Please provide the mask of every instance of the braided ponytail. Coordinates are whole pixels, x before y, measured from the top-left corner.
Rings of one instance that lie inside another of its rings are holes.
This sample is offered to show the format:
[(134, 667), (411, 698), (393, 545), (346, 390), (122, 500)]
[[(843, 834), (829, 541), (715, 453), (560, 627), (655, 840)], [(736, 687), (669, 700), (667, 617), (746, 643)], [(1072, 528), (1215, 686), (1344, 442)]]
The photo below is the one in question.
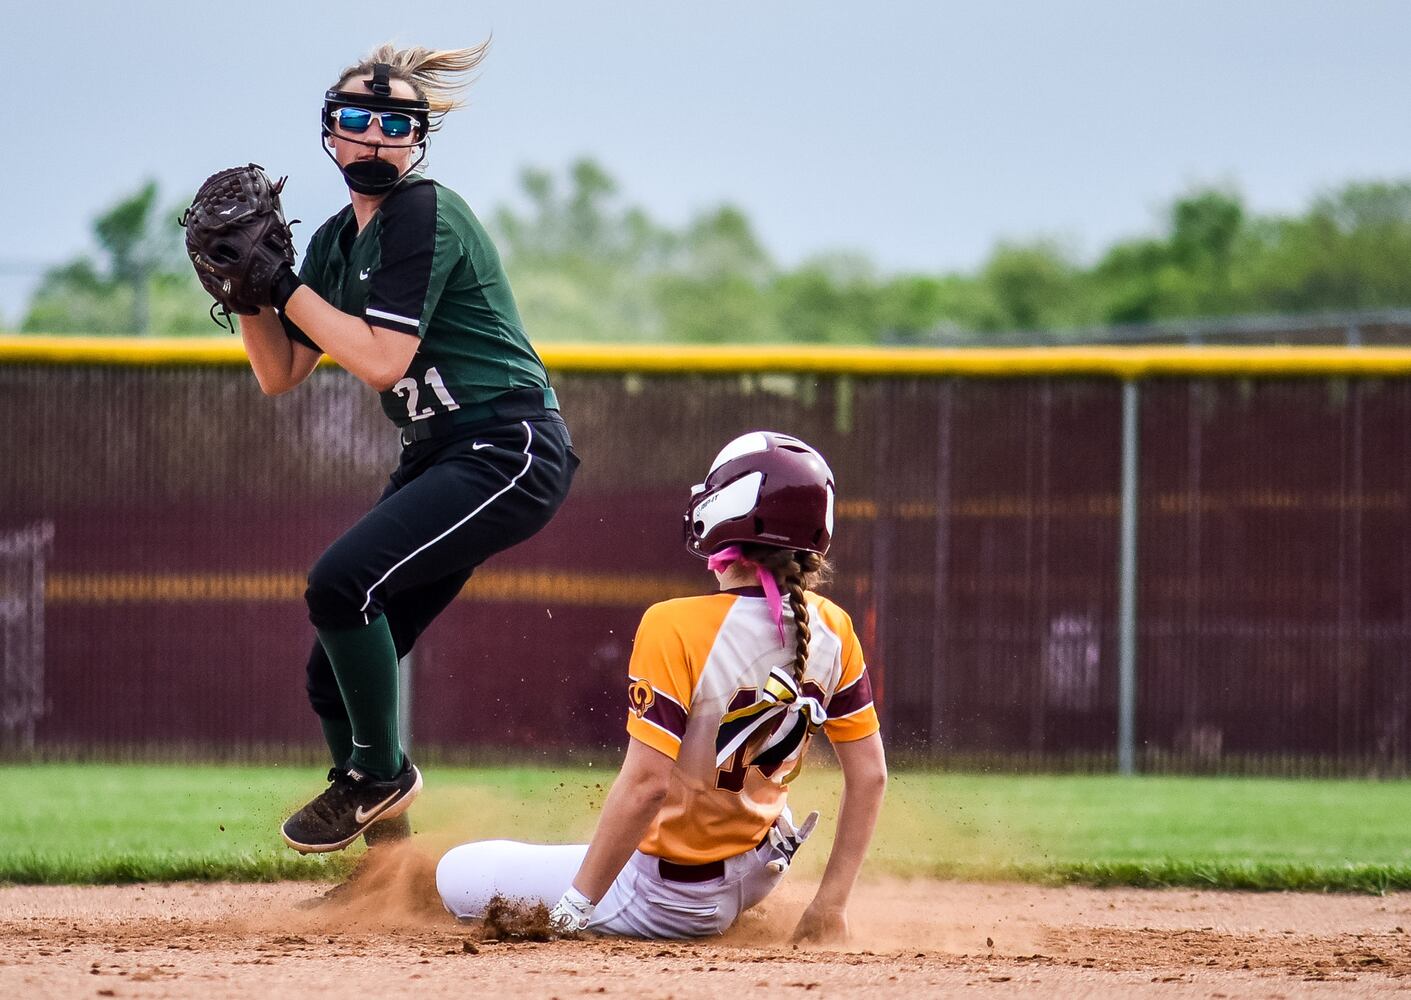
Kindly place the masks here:
[(765, 546), (742, 545), (742, 555), (774, 574), (782, 589), (787, 591), (795, 626), (794, 679), (801, 683), (806, 670), (811, 636), (810, 615), (804, 592), (825, 580), (830, 567), (824, 557), (814, 552), (798, 551)]
[[(811, 635), (810, 615), (805, 596), (807, 590), (826, 580), (830, 567), (824, 557), (816, 553), (746, 543), (741, 546), (741, 554), (747, 559), (773, 574), (782, 591), (787, 591), (795, 627), (795, 654), (793, 664), (793, 679), (801, 686), (807, 665)], [(743, 760), (751, 762), (776, 729), (777, 725), (763, 728), (749, 739), (742, 749)]]

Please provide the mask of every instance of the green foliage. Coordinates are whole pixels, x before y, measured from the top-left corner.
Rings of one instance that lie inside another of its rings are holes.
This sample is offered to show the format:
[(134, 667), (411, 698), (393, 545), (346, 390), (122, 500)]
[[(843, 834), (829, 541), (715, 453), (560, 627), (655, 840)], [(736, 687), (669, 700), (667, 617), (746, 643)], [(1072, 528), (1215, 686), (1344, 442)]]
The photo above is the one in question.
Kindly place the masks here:
[(1100, 321), (1118, 323), (1245, 313), (1299, 313), (1411, 306), (1411, 275), (1400, 264), (1411, 250), (1411, 183), (1352, 183), (1318, 198), (1304, 215), (1292, 217), (1251, 217), (1236, 194), (1217, 190), (1196, 191), (1176, 201), (1169, 214), (1166, 234), (1158, 238), (1126, 241), (1111, 247), (1094, 270)]
[(1275, 302), (1280, 309), (1298, 312), (1337, 308), (1374, 308), (1406, 305), (1411, 295), (1411, 279), (1404, 264), (1411, 249), (1411, 181), (1392, 184), (1351, 184), (1316, 201), (1308, 215), (1293, 219), (1263, 220), (1250, 235), (1257, 248), (1241, 262), (1252, 299)]
[[(1236, 261), (1247, 257), (1250, 245), (1244, 237), (1245, 211), (1236, 194), (1218, 190), (1197, 191), (1174, 202), (1168, 214), (1167, 233), (1163, 238), (1125, 241), (1112, 246), (1094, 270), (1093, 283), (1098, 299), (1095, 320), (1108, 323), (1138, 323), (1168, 318), (1223, 315), (1244, 310), (1242, 302), (1234, 295), (1232, 273)], [(1268, 311), (1251, 302), (1253, 311)]]
[(820, 256), (789, 270), (774, 264), (739, 211), (728, 207), (704, 214), (676, 232), (658, 225), (640, 211), (618, 205), (616, 186), (597, 168), (582, 162), (571, 169), (564, 195), (546, 172), (527, 172), (523, 181), (529, 212), (502, 209), (496, 217), (513, 280), (534, 335), (542, 340), (635, 339), (698, 342), (784, 341), (842, 343), (969, 341), (1008, 331), (1059, 331), (1095, 326), (1250, 313), (1287, 313), (1411, 305), (1411, 272), (1399, 265), (1411, 250), (1411, 184), (1351, 184), (1318, 199), (1305, 215), (1289, 218), (1252, 216), (1237, 193), (1217, 188), (1193, 190), (1170, 204), (1160, 234), (1117, 242), (1089, 267), (1052, 239), (999, 244), (975, 274), (879, 276), (867, 260), (847, 255)]
[[(537, 168), (523, 171), (518, 204), (499, 206), (488, 213), (531, 335), (536, 341), (751, 342), (833, 343), (984, 342), (1015, 331), (1074, 331), (1095, 326), (1253, 313), (1301, 313), (1411, 305), (1411, 181), (1350, 183), (1320, 196), (1299, 216), (1260, 216), (1250, 212), (1238, 192), (1220, 188), (1193, 189), (1172, 202), (1155, 234), (1117, 241), (1089, 265), (1052, 239), (999, 243), (975, 273), (883, 275), (858, 255), (829, 254), (786, 269), (773, 260), (742, 210), (728, 205), (710, 209), (676, 227), (664, 224), (624, 200), (616, 182), (600, 165), (584, 158), (560, 176)], [(23, 322), (23, 330), (50, 332), (173, 333), (210, 332), (206, 299), (185, 261), (175, 210), (157, 211), (158, 189), (150, 182), (105, 211), (93, 224), (100, 255), (67, 262), (46, 274)]]
[(91, 334), (179, 334), (212, 332), (207, 313), (209, 299), (194, 278), (183, 249), (183, 239), (175, 208), (159, 210), (157, 185), (149, 181), (132, 195), (122, 199), (95, 220), (92, 228), (102, 253), (101, 263), (84, 256), (50, 269), (42, 279), (20, 328), (27, 332)]
[(530, 210), (520, 213), (505, 205), (493, 212), (493, 228), (497, 231), (500, 251), (509, 264), (516, 299), (534, 340), (600, 341), (661, 339), (662, 329), (654, 304), (651, 278), (658, 274), (671, 254), (676, 240), (639, 210), (617, 206), (615, 183), (591, 161), (581, 161), (570, 170), (570, 188), (563, 193), (550, 173), (534, 169), (524, 170), (520, 182)]
[(1080, 270), (1057, 245), (1045, 240), (1027, 245), (1001, 244), (993, 253), (983, 269), (979, 280), (988, 291), (996, 311), (988, 318), (991, 325), (979, 329), (1048, 329), (1072, 325), (1079, 317), (1074, 313), (1079, 297)]
[[(1405, 782), (964, 774), (894, 770), (867, 870), (895, 874), (1115, 885), (1370, 892), (1411, 889), (1411, 846), (1405, 835)], [(0, 766), (0, 794), (12, 806), (0, 815), (0, 881), (70, 883), (191, 879), (259, 880), (339, 878), (355, 857), (301, 858), (281, 846), (276, 828), (285, 815), (322, 786), (316, 768), (95, 765)], [(532, 833), (540, 842), (584, 842), (592, 830), (613, 772), (599, 768), (438, 768), (414, 814), (423, 849), (433, 854), (462, 841)], [(797, 862), (802, 874), (816, 878), (826, 862), (842, 790), (838, 770), (814, 762), (791, 787), (790, 801), (798, 817), (817, 807), (824, 820)]]

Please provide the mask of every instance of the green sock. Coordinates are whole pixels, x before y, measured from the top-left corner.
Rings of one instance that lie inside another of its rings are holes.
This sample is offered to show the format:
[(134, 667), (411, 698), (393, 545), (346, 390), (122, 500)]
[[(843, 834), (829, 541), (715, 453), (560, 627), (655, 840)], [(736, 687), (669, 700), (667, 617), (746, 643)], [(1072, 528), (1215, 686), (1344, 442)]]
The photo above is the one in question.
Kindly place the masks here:
[(391, 779), (401, 770), (403, 759), (398, 732), (398, 660), (391, 632), (384, 615), (369, 624), (341, 630), (318, 629), (317, 634), (329, 657), (351, 724), (351, 751), (347, 763), (381, 780)]
[(320, 721), (325, 739), (335, 767), (341, 767), (346, 765), (353, 751), (352, 724), (347, 718), (331, 719), (320, 716)]

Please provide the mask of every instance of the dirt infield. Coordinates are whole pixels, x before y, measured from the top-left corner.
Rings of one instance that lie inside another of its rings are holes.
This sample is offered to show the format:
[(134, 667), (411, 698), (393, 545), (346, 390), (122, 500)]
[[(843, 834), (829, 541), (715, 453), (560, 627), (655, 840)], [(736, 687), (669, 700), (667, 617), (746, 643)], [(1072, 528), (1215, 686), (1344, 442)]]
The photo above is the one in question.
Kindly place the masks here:
[(430, 862), (409, 855), (359, 881), (347, 899), (310, 911), (294, 906), (323, 888), (306, 884), (0, 888), (0, 997), (218, 997), (348, 995), (378, 998), (472, 996), (686, 998), (774, 994), (843, 997), (1028, 994), (1069, 996), (1284, 997), (1411, 993), (1411, 898), (1080, 889), (917, 881), (872, 882), (859, 888), (852, 914), (855, 938), (846, 948), (794, 948), (786, 938), (812, 886), (788, 883), (725, 938), (704, 944), (593, 940), (540, 943), (482, 940), (479, 927), (458, 925), (442, 912), (429, 887)]

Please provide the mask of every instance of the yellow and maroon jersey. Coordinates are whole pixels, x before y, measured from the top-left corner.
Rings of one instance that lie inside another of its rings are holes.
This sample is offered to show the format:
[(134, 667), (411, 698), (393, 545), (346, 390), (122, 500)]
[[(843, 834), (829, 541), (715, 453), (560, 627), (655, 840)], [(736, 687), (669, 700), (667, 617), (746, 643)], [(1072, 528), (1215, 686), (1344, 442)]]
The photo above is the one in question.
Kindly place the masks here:
[[(796, 772), (809, 741), (805, 740), (787, 758), (767, 767), (746, 766), (743, 747), (718, 764), (724, 717), (741, 715), (760, 702), (772, 668), (792, 671), (794, 648), (788, 603), (784, 608), (789, 644), (784, 647), (761, 591), (746, 590), (665, 601), (649, 608), (639, 625), (629, 668), (627, 733), (676, 760), (668, 798), (638, 849), (682, 864), (699, 864), (734, 856), (757, 846), (785, 805), (786, 783)], [(859, 740), (879, 730), (865, 660), (848, 615), (832, 601), (808, 592), (810, 630), (809, 655), (801, 692), (826, 706), (825, 734), (833, 743)]]

